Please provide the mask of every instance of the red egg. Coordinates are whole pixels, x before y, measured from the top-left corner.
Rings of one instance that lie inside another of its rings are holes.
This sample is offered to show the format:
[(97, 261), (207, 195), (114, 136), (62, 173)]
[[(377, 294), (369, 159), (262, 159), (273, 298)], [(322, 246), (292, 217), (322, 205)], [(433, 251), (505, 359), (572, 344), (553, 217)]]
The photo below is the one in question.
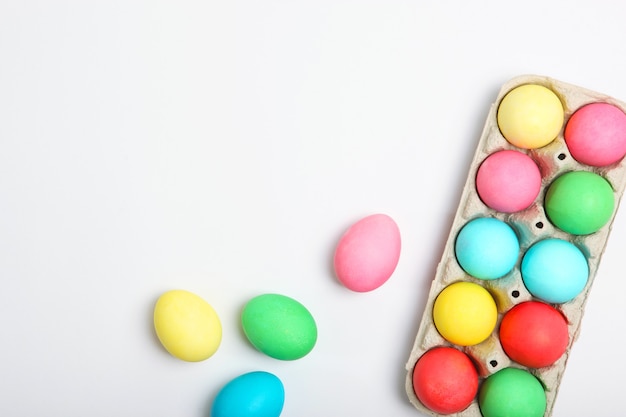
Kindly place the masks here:
[(551, 365), (559, 359), (566, 350), (569, 340), (568, 325), (565, 317), (558, 310), (547, 304), (535, 301), (528, 301), (515, 306), (504, 315), (501, 324), (499, 333), (502, 346), (506, 354), (513, 360), (522, 365), (533, 368), (539, 368)]
[(478, 389), (478, 376), (476, 368), (470, 358), (464, 353), (454, 348), (448, 347), (436, 347), (424, 353), (418, 360), (413, 371), (413, 388), (417, 397), (422, 404), (434, 412), (442, 414), (450, 414), (459, 412), (468, 407), (475, 397)]

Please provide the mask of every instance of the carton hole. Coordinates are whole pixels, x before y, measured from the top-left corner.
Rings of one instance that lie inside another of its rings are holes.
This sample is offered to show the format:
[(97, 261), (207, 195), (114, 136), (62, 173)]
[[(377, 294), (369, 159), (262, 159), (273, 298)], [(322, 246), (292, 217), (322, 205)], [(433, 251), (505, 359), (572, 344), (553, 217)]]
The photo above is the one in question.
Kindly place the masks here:
[(542, 229), (544, 226), (543, 222), (540, 221), (535, 224), (535, 225), (538, 229)]
[(511, 294), (513, 298), (518, 298), (520, 296), (520, 292), (517, 290), (513, 290)]
[(495, 360), (491, 360), (489, 363), (491, 366), (495, 368), (498, 364), (499, 363)]
[(562, 153), (558, 155), (557, 158), (562, 161), (563, 160), (567, 157), (566, 156), (564, 153)]

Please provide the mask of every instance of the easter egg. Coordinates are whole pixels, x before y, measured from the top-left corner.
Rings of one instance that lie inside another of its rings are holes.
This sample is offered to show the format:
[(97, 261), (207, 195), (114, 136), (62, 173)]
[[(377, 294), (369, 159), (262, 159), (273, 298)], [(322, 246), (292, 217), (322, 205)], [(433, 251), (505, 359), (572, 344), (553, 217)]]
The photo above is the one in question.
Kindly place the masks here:
[(334, 256), (334, 268), (336, 276), (341, 283), (350, 290), (357, 292), (366, 292), (374, 290), (384, 284), (392, 275), (398, 263), (401, 249), (401, 238), (398, 226), (392, 218), (384, 214), (374, 214), (360, 220), (351, 226), (340, 239), (336, 248)]
[(626, 114), (619, 108), (608, 103), (595, 102), (584, 106), (574, 112), (567, 123), (564, 133), (564, 138), (571, 155), (578, 161), (584, 164), (600, 167), (609, 165), (620, 161), (626, 154)]
[(547, 406), (546, 394), (541, 383), (535, 376), (524, 370), (516, 368), (504, 368), (488, 377), (481, 386), (479, 393), (479, 407), (483, 417), (543, 417)]
[(568, 241), (555, 238), (551, 238), (538, 241), (529, 248), (524, 255), (520, 267), (523, 283), (533, 296), (550, 303), (562, 303), (572, 300), (585, 288), (589, 275), (589, 267), (585, 256), (578, 247)]
[(172, 290), (162, 294), (156, 302), (153, 317), (155, 330), (158, 338), (166, 350), (172, 355), (180, 359), (191, 362), (197, 362), (207, 359), (216, 352), (221, 342), (222, 334), (221, 322), (215, 310), (205, 300), (193, 293), (183, 290)]
[(528, 84), (519, 86), (508, 92), (500, 102), (497, 113), (497, 123), (504, 138), (513, 145), (525, 149), (534, 149), (542, 147), (553, 141), (559, 133), (562, 127), (564, 119), (564, 113), (562, 104), (558, 96), (551, 90), (543, 86), (534, 84)]
[(413, 370), (412, 381), (414, 392), (421, 403), (434, 412), (442, 414), (450, 414), (459, 412), (467, 408), (474, 398), (478, 390), (478, 373), (470, 358), (464, 353), (454, 348), (448, 347), (436, 347), (425, 352), (418, 360)]
[(551, 365), (559, 359), (566, 350), (569, 340), (568, 323), (564, 316), (552, 306), (541, 302), (530, 301), (519, 304), (510, 309), (503, 317), (500, 326), (499, 335), (502, 346), (507, 355), (516, 362), (531, 368), (538, 368)]
[(272, 373), (261, 371), (256, 371), (243, 374), (233, 379), (222, 387), (216, 396), (212, 404), (210, 417), (279, 417), (284, 405), (285, 396), (284, 387), (280, 379)]
[(293, 360), (301, 358), (309, 353), (313, 348), (317, 339), (317, 328), (315, 320), (306, 307), (299, 302), (289, 297), (278, 294), (264, 294), (253, 298), (244, 306), (241, 317), (243, 330), (250, 343), (258, 350), (271, 357), (282, 360)]
[(455, 244), (455, 255), (461, 267), (469, 274), (477, 278), (490, 280), (502, 277), (512, 270), (516, 263), (519, 255), (519, 241), (513, 229), (506, 223), (495, 218), (481, 217), (470, 221), (463, 226), (457, 236)]
[(503, 150), (491, 154), (480, 164), (476, 177), (476, 189), (481, 200), (489, 207), (499, 212), (508, 213), (518, 212), (527, 208), (534, 202), (540, 191), (541, 185), (541, 175), (538, 165), (526, 154), (511, 150)]
[(593, 172), (581, 171), (573, 171), (564, 174), (555, 179), (550, 185), (546, 193), (545, 202), (545, 210), (549, 219), (555, 226), (564, 231), (576, 235), (586, 235), (596, 232), (606, 224), (612, 216), (615, 204), (613, 190), (609, 182), (601, 176)]
[(435, 299), (433, 309), (433, 320), (436, 328), (445, 339), (454, 344), (462, 346), (468, 346), (477, 344), (487, 339), (495, 327), (497, 319), (497, 309), (495, 301), (489, 292), (481, 286), (471, 282), (459, 281), (444, 288)]

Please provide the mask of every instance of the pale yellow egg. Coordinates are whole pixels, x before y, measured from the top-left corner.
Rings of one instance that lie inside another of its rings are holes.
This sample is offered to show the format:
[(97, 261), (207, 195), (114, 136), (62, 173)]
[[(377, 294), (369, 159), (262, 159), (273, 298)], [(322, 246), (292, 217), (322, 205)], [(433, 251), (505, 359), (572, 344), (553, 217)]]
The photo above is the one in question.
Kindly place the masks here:
[(506, 94), (499, 105), (497, 116), (498, 125), (504, 138), (513, 145), (525, 149), (534, 149), (542, 147), (553, 141), (558, 135), (563, 125), (564, 119), (564, 112), (562, 104), (558, 96), (550, 89), (541, 85), (527, 84), (515, 88)]
[(222, 328), (220, 320), (216, 312), (211, 305), (197, 295), (185, 290), (172, 290), (162, 294), (157, 301), (154, 310), (154, 325), (157, 336), (164, 347), (172, 355), (185, 361), (196, 362), (207, 359), (217, 351), (222, 339)]

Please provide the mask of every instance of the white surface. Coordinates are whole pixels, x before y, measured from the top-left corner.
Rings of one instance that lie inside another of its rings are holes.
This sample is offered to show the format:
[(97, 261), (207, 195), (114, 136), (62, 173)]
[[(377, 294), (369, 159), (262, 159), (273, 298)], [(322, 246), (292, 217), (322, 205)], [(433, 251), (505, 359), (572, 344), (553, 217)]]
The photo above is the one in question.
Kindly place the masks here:
[[(623, 24), (626, 3), (601, 1), (570, 7), (571, 2), (430, 2), (388, 0), (242, 1), (11, 1), (0, 2), (0, 329), (0, 416), (207, 416), (212, 399), (222, 384), (240, 373), (258, 369), (273, 372), (283, 380), (287, 394), (283, 416), (418, 416), (404, 395), (405, 364), (422, 312), (427, 288), (434, 273), (488, 108), (501, 84), (519, 74), (536, 73), (626, 99), (626, 48)], [(622, 415), (624, 360), (624, 265), (621, 250), (626, 244), (626, 213), (618, 216), (555, 407), (554, 417)], [(382, 288), (367, 294), (352, 293), (335, 282), (330, 262), (337, 239), (351, 223), (373, 212), (386, 212), (399, 223), (404, 249), (396, 273)], [(266, 292), (278, 292), (297, 298), (309, 308), (318, 322), (320, 340), (311, 354), (296, 362), (281, 362), (263, 356), (248, 344), (239, 328), (239, 310), (250, 297)], [(202, 363), (185, 363), (168, 356), (156, 340), (151, 325), (152, 306), (160, 293), (171, 288), (184, 288), (204, 297), (219, 312), (224, 330), (223, 344), (213, 357)]]

